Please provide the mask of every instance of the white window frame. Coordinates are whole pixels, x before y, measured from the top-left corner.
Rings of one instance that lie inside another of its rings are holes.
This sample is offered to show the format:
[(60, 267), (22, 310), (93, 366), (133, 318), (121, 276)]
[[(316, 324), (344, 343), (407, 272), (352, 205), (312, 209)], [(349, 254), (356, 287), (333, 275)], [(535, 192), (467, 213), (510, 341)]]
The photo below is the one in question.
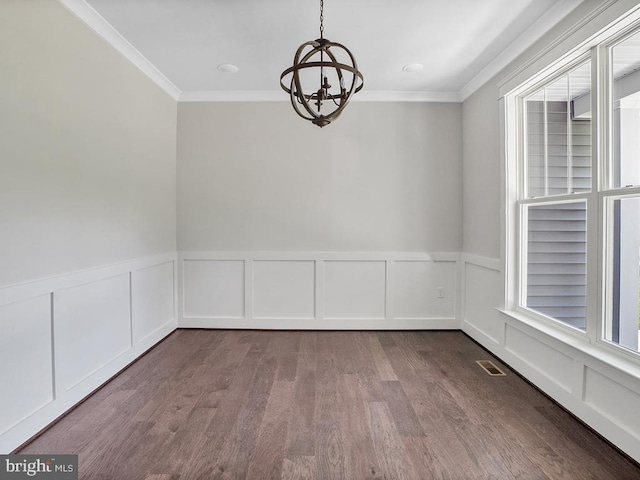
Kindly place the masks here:
[[(551, 327), (558, 328), (568, 334), (578, 338), (587, 339), (589, 327), (588, 322), (593, 305), (587, 304), (587, 324), (585, 330), (579, 329), (563, 323), (525, 306), (527, 270), (526, 260), (527, 250), (526, 240), (527, 236), (526, 232), (527, 224), (524, 212), (528, 205), (545, 205), (571, 203), (582, 201), (586, 202), (587, 207), (587, 276), (586, 297), (590, 298), (589, 294), (593, 287), (589, 281), (593, 276), (589, 274), (589, 240), (589, 230), (593, 229), (589, 213), (593, 210), (595, 186), (594, 175), (596, 168), (596, 149), (592, 144), (591, 183), (591, 190), (587, 192), (559, 194), (540, 197), (531, 197), (527, 195), (528, 189), (526, 169), (526, 144), (525, 127), (522, 115), (525, 111), (524, 104), (524, 99), (532, 93), (564, 76), (587, 61), (591, 60), (593, 66), (593, 52), (589, 51), (577, 55), (560, 68), (556, 68), (552, 73), (541, 78), (524, 88), (515, 97), (518, 125), (516, 141), (516, 165), (517, 177), (516, 208), (516, 221), (518, 225), (517, 258), (518, 282), (516, 287), (517, 297), (514, 303), (515, 310), (522, 315), (528, 316)], [(593, 120), (591, 127), (592, 143), (595, 136), (595, 129)], [(592, 104), (592, 117), (595, 113)]]
[[(640, 11), (636, 10), (625, 18), (604, 29), (512, 90), (501, 97), (501, 129), (504, 148), (505, 194), (506, 205), (503, 244), (504, 260), (505, 304), (504, 311), (513, 318), (548, 334), (563, 342), (585, 349), (599, 351), (598, 356), (611, 359), (620, 358), (640, 366), (640, 354), (606, 339), (606, 326), (611, 320), (611, 293), (607, 285), (611, 277), (612, 263), (608, 261), (608, 217), (605, 206), (613, 199), (640, 196), (640, 186), (610, 188), (613, 159), (612, 123), (613, 89), (610, 84), (609, 53), (614, 45), (640, 30)], [(527, 198), (524, 146), (526, 139), (524, 133), (523, 100), (530, 94), (569, 72), (589, 58), (592, 66), (591, 123), (592, 140), (591, 191), (534, 198)], [(526, 224), (523, 212), (527, 205), (564, 203), (584, 200), (587, 204), (587, 280), (586, 327), (584, 331), (551, 318), (524, 306), (522, 285), (526, 285)]]

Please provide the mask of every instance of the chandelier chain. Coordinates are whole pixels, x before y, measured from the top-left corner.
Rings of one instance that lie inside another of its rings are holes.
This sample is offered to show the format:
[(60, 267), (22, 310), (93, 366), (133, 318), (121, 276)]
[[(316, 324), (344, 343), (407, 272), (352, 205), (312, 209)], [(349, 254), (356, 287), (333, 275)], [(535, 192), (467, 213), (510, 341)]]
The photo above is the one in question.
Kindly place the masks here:
[(320, 38), (323, 38), (324, 27), (323, 22), (324, 18), (323, 11), (324, 1), (322, 0), (320, 0)]

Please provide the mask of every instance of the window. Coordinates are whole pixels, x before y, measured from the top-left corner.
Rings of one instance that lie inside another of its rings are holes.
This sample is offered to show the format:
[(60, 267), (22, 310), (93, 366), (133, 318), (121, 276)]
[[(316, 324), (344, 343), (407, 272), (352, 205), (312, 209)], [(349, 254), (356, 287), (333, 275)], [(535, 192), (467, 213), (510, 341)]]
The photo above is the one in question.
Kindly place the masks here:
[(640, 184), (640, 32), (635, 32), (607, 46), (609, 64), (607, 101), (611, 120), (609, 130), (610, 160), (607, 164), (605, 184), (603, 195), (606, 230), (606, 251), (605, 262), (608, 272), (607, 279), (606, 306), (605, 339), (633, 351), (639, 351), (639, 336), (640, 318), (639, 314), (640, 288), (640, 193), (637, 188)]
[(626, 30), (599, 36), (597, 44), (582, 46), (567, 56), (565, 62), (541, 73), (506, 97), (509, 150), (507, 160), (517, 173), (511, 183), (511, 209), (515, 223), (510, 232), (513, 248), (513, 264), (512, 307), (529, 317), (609, 348), (629, 352), (639, 358), (640, 320), (640, 23)]
[(522, 146), (523, 180), (520, 216), (522, 220), (521, 269), (521, 306), (580, 330), (586, 330), (586, 320), (587, 208), (590, 201), (592, 164), (590, 105), (591, 79), (591, 61), (587, 60), (522, 97), (521, 106), (525, 141)]

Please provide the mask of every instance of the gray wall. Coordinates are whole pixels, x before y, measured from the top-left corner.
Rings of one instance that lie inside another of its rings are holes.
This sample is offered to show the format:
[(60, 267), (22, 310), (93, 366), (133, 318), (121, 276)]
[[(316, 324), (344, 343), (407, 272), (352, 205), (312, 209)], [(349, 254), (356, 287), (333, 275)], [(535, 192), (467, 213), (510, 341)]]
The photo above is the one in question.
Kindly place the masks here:
[(501, 173), (500, 168), (498, 91), (494, 82), (489, 82), (477, 91), (463, 103), (463, 173), (462, 185), (463, 197), (464, 251), (492, 258), (500, 258)]
[(321, 129), (297, 117), (287, 102), (271, 103), (180, 103), (178, 111), (178, 249), (196, 251), (208, 250), (349, 251), (460, 251), (462, 244), (462, 109), (460, 104), (352, 103), (336, 123)]
[(40, 0), (3, 0), (0, 5), (0, 133), (0, 286), (121, 261), (162, 252), (175, 251), (175, 188), (176, 102), (57, 2)]

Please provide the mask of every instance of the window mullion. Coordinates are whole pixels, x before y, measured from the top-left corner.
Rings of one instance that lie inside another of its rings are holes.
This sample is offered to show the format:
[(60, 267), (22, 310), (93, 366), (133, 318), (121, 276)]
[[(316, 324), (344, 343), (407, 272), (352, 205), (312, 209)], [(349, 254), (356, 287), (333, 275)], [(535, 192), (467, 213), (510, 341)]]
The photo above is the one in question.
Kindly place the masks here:
[(587, 202), (588, 215), (587, 226), (587, 320), (586, 324), (588, 337), (593, 344), (602, 338), (605, 316), (603, 291), (604, 283), (604, 271), (603, 224), (602, 203), (599, 192), (602, 185), (603, 161), (606, 156), (607, 143), (605, 139), (607, 129), (603, 127), (602, 116), (606, 110), (606, 100), (605, 90), (606, 75), (602, 75), (603, 63), (603, 53), (601, 47), (594, 47), (591, 51), (591, 63), (592, 67), (591, 80), (591, 117), (592, 147), (591, 170), (592, 174), (591, 185), (591, 193)]
[(549, 148), (548, 141), (549, 137), (548, 130), (548, 108), (547, 93), (546, 88), (543, 93), (543, 132), (544, 138), (543, 142), (544, 146), (544, 157), (543, 161), (544, 169), (543, 168), (544, 176), (544, 195), (547, 196), (549, 195)]
[(571, 78), (569, 75), (567, 78), (567, 116), (566, 120), (567, 126), (567, 193), (571, 193), (573, 190), (573, 140), (572, 119), (571, 96)]

